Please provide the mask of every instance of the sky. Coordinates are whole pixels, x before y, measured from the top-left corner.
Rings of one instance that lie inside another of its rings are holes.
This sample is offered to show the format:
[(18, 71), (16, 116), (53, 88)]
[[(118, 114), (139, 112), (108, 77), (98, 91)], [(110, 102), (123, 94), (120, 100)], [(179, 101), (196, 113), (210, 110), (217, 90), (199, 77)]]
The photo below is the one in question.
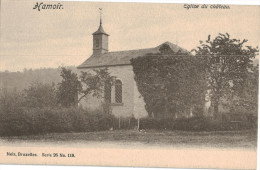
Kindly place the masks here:
[[(92, 53), (92, 33), (98, 29), (99, 23), (99, 13), (98, 8), (103, 8), (103, 28), (109, 35), (109, 51), (116, 51), (136, 49), (156, 47), (166, 41), (169, 41), (182, 47), (188, 50), (192, 50), (198, 46), (200, 40), (206, 40), (209, 34), (213, 37), (220, 33), (229, 33), (231, 38), (248, 39), (247, 45), (255, 47), (259, 46), (260, 38), (260, 6), (252, 6), (230, 5), (230, 9), (200, 9), (185, 9), (183, 4), (125, 3), (72, 2), (60, 2), (64, 8), (60, 10), (44, 10), (38, 11), (33, 9), (37, 1), (32, 0), (28, 1), (22, 0), (1, 0), (0, 13), (0, 71), (21, 71), (25, 68), (29, 69), (44, 68), (53, 68), (61, 66), (78, 66), (88, 58)], [(53, 2), (49, 1), (44, 4), (56, 4), (59, 2)]]

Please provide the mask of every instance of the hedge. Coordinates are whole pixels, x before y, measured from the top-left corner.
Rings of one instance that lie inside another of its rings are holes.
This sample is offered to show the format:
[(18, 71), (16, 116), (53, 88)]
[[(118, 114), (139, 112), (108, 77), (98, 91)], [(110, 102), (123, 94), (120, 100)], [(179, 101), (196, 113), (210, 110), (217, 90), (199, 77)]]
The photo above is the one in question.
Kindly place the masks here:
[(0, 136), (10, 136), (29, 135), (51, 133), (56, 132), (60, 133), (65, 132), (85, 132), (94, 131), (109, 130), (113, 125), (113, 121), (114, 117), (112, 115), (99, 113), (88, 113), (87, 111), (76, 108), (53, 108), (49, 107), (39, 108), (25, 108), (21, 107), (19, 108), (11, 109), (3, 111), (0, 107)]
[(238, 122), (240, 126), (238, 126), (230, 121), (215, 120), (209, 117), (194, 117), (190, 118), (186, 118), (170, 119), (171, 118), (163, 119), (157, 119), (151, 118), (141, 119), (140, 122), (140, 129), (146, 129), (167, 130), (173, 130), (192, 131), (223, 131), (238, 130), (242, 130), (256, 128), (258, 124), (255, 124), (250, 121), (244, 121)]

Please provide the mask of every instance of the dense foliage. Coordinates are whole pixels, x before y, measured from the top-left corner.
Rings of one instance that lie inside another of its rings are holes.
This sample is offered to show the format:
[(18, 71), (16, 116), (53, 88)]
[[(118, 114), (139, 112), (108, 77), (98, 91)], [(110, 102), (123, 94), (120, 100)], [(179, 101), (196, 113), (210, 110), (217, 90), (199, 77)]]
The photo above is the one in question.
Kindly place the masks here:
[(38, 83), (38, 82), (30, 85), (28, 89), (25, 89), (22, 93), (24, 96), (25, 101), (24, 102), (24, 106), (29, 107), (39, 107), (37, 108), (46, 107), (53, 107), (57, 105), (56, 94), (55, 84), (48, 84)]
[(148, 54), (145, 56), (136, 58), (131, 60), (138, 89), (143, 97), (146, 105), (146, 109), (151, 117), (174, 117), (185, 116), (182, 114), (193, 112), (193, 114), (201, 114), (202, 105), (205, 103), (205, 94), (206, 90), (205, 85), (205, 75), (203, 67), (198, 59), (188, 53), (178, 52), (176, 53), (171, 50), (171, 48), (166, 44), (160, 48), (160, 53), (156, 54)]
[(82, 89), (82, 85), (78, 78), (77, 74), (72, 72), (70, 69), (65, 69), (67, 68), (62, 67), (60, 76), (62, 77), (62, 80), (59, 84), (58, 82), (57, 97), (57, 102), (63, 106), (67, 107), (76, 106), (77, 106), (78, 102), (78, 95)]
[(33, 83), (27, 88), (21, 91), (12, 91), (5, 89), (0, 89), (0, 136), (32, 135), (33, 134), (57, 132), (82, 132), (93, 131), (108, 130), (116, 125), (113, 116), (97, 110), (92, 112), (75, 107), (78, 102), (78, 93), (85, 95), (83, 96), (90, 95), (101, 95), (103, 85), (105, 80), (112, 80), (108, 74), (106, 69), (101, 69), (95, 70), (96, 74), (86, 73), (82, 72), (81, 79), (84, 86), (83, 89), (81, 83), (78, 79), (77, 74), (66, 68), (61, 68), (61, 74), (62, 80), (56, 87), (54, 83), (51, 84), (47, 83), (38, 83), (40, 82)]
[(170, 118), (166, 118), (158, 119), (151, 118), (141, 119), (140, 122), (140, 129), (147, 129), (168, 130), (172, 130), (193, 131), (223, 131), (240, 130), (253, 129), (257, 128), (257, 119), (255, 119), (255, 116), (250, 115), (240, 123), (239, 124), (231, 123), (230, 121), (226, 121), (216, 120), (209, 117), (200, 117), (180, 118), (174, 119)]
[[(224, 34), (220, 34), (213, 39), (212, 40), (210, 34), (205, 42), (201, 41), (201, 45), (195, 50), (196, 56), (200, 57), (203, 62), (206, 70), (207, 76), (208, 87), (210, 90), (210, 100), (212, 101), (212, 105), (214, 109), (214, 114), (215, 118), (218, 115), (219, 111), (218, 109), (222, 99), (227, 99), (231, 102), (230, 98), (239, 97), (244, 94), (244, 90), (247, 85), (246, 83), (249, 75), (252, 70), (253, 64), (253, 60), (257, 54), (258, 50), (259, 49), (248, 46), (244, 46), (247, 40), (240, 41), (239, 39), (232, 39), (228, 33)], [(257, 83), (253, 86), (257, 87)]]
[(97, 98), (104, 98), (101, 110), (105, 113), (103, 114), (109, 114), (110, 112), (110, 100), (105, 98), (106, 98), (105, 95), (103, 95), (105, 92), (106, 87), (110, 87), (110, 91), (111, 89), (111, 87), (114, 81), (114, 77), (110, 75), (109, 71), (108, 73), (108, 68), (101, 68), (99, 69), (93, 69), (92, 72), (81, 72), (80, 79), (81, 84), (82, 82), (82, 88), (79, 94), (80, 96), (78, 100), (78, 102), (90, 95)]
[(44, 106), (38, 107), (38, 105), (31, 105), (31, 101), (25, 100), (25, 95), (21, 93), (8, 92), (6, 93), (1, 93), (0, 98), (0, 136), (10, 136), (25, 135), (42, 134), (56, 132), (85, 132), (92, 131), (109, 130), (113, 125), (113, 121), (114, 117), (108, 114), (104, 114), (96, 111), (95, 112), (91, 112), (81, 109), (73, 107), (68, 107), (48, 106), (49, 104)]
[(250, 114), (257, 116), (258, 114), (258, 90), (259, 84), (258, 86), (259, 78), (259, 67), (258, 65), (252, 67), (252, 70), (247, 73), (247, 77), (244, 80), (244, 85), (240, 93), (230, 97), (229, 100), (231, 101), (230, 108), (231, 112), (232, 112), (249, 115)]
[(104, 93), (104, 88), (106, 84), (112, 85), (113, 81), (113, 77), (109, 75), (108, 68), (104, 68), (102, 69), (93, 69), (93, 73), (89, 72), (81, 72), (80, 80), (82, 84), (83, 88), (80, 92), (81, 96), (79, 99), (79, 101), (83, 98), (89, 95), (91, 95), (94, 97), (100, 98), (104, 96), (101, 95)]

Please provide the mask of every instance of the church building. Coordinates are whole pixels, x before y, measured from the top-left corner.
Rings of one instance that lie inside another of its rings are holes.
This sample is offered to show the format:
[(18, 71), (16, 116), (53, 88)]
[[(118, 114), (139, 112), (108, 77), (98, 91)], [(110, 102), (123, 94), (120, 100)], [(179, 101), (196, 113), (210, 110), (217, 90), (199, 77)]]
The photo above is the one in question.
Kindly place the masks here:
[[(112, 51), (110, 52), (108, 48), (109, 44), (109, 35), (104, 30), (102, 26), (102, 20), (100, 20), (100, 24), (98, 30), (93, 33), (93, 54), (84, 62), (77, 67), (81, 71), (90, 72), (94, 69), (103, 68), (108, 68), (110, 75), (116, 77), (115, 82), (110, 91), (105, 93), (110, 93), (108, 94), (102, 94), (105, 96), (109, 96), (110, 106), (110, 111), (115, 117), (122, 118), (132, 118), (132, 117), (137, 119), (146, 117), (149, 115), (145, 109), (145, 104), (143, 99), (141, 95), (138, 90), (136, 83), (134, 79), (134, 74), (132, 66), (130, 62), (131, 59), (136, 57), (143, 56), (149, 53), (158, 53), (161, 46), (167, 44), (174, 52), (183, 51), (187, 52), (188, 51), (176, 45), (169, 42), (166, 42), (152, 48), (141, 49), (122, 51)], [(84, 108), (92, 110), (102, 109), (102, 103), (104, 103), (105, 98), (96, 98), (92, 96), (88, 96), (88, 97), (81, 101), (80, 105)]]

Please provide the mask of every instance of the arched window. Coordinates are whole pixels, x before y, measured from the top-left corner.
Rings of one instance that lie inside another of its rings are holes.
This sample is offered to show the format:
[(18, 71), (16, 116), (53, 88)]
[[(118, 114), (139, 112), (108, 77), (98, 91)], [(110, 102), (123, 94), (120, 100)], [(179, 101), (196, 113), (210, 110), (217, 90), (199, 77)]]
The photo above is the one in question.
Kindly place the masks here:
[(122, 103), (122, 84), (121, 80), (118, 80), (118, 78), (115, 82), (115, 102), (118, 103)]
[(105, 100), (107, 103), (111, 103), (111, 84), (108, 82), (106, 82), (105, 84), (105, 88), (104, 92), (105, 90), (104, 96)]

